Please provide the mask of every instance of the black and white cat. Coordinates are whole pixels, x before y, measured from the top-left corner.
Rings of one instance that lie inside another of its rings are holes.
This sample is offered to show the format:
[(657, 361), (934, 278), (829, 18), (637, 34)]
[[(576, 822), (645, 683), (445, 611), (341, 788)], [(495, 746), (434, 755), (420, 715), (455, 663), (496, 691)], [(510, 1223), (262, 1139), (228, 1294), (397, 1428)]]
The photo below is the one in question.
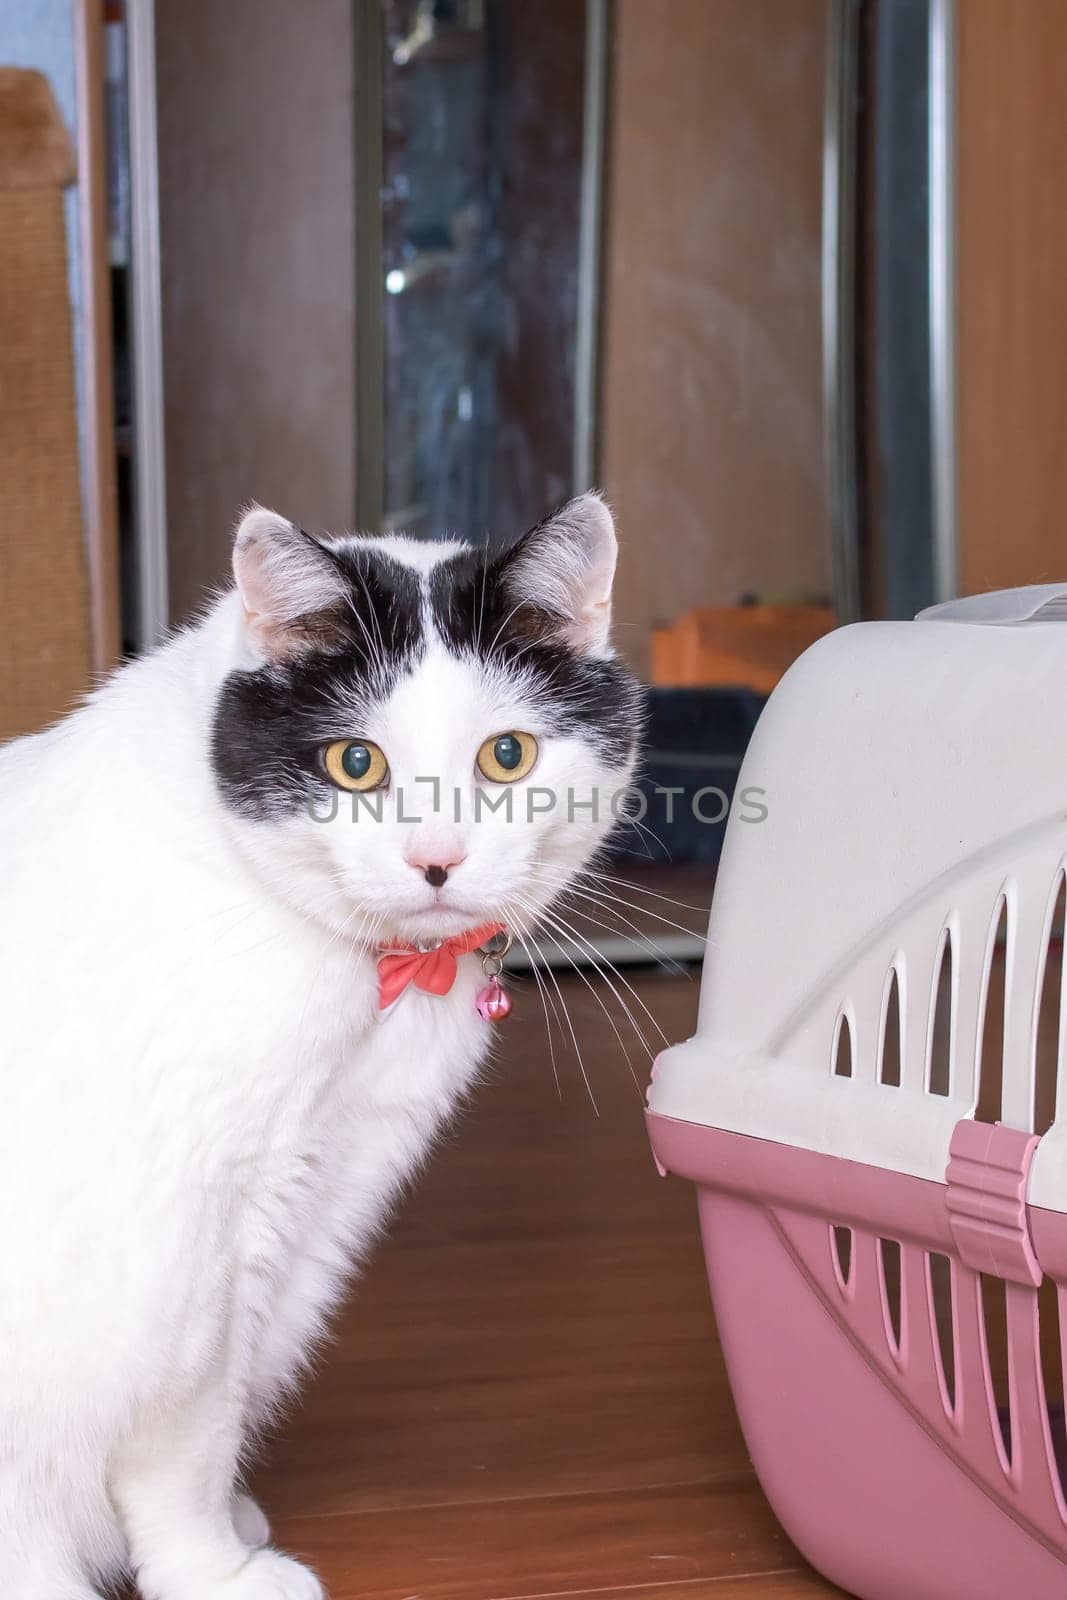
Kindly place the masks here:
[(475, 1004), (484, 976), (477, 954), (460, 955), (455, 983), (444, 995), (411, 987), (380, 1009), (378, 953), (398, 943), (430, 947), (494, 921), (523, 932), (590, 856), (611, 823), (607, 797), (629, 781), (641, 698), (608, 641), (616, 536), (604, 502), (587, 494), (492, 559), (462, 544), (350, 536), (319, 543), (273, 513), (254, 508), (237, 530), (234, 588), (158, 652), (124, 669), (62, 725), (0, 751), (0, 1595), (5, 1600), (88, 1600), (127, 1567), (147, 1600), (312, 1600), (323, 1591), (309, 1570), (268, 1548), (265, 1518), (238, 1489), (239, 1462), (258, 1425), (293, 1385), (351, 1270), (485, 1057), (491, 1032)]

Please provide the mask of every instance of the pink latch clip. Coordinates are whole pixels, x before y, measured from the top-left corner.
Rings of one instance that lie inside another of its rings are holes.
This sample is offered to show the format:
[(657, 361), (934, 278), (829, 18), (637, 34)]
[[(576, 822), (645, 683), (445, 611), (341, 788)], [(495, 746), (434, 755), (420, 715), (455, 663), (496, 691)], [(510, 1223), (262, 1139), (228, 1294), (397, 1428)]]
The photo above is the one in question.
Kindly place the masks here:
[(1039, 1286), (1043, 1275), (1031, 1241), (1026, 1201), (1030, 1167), (1040, 1136), (966, 1118), (955, 1126), (950, 1146), (950, 1160), (946, 1171), (947, 1191), (946, 1201), (952, 1234), (961, 1260), (970, 1268), (1016, 1283)]

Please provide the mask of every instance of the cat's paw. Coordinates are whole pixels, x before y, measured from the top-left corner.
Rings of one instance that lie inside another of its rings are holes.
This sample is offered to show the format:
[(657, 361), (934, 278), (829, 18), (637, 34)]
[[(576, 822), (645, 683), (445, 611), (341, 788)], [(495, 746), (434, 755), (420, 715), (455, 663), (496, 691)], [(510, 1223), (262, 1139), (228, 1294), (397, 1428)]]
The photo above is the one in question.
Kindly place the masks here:
[(211, 1600), (326, 1600), (325, 1592), (315, 1575), (303, 1565), (273, 1550), (259, 1550), (227, 1583), (212, 1591)]
[(238, 1538), (251, 1549), (256, 1550), (261, 1549), (269, 1543), (271, 1531), (269, 1521), (258, 1503), (250, 1495), (239, 1493), (234, 1496), (232, 1508), (233, 1525)]

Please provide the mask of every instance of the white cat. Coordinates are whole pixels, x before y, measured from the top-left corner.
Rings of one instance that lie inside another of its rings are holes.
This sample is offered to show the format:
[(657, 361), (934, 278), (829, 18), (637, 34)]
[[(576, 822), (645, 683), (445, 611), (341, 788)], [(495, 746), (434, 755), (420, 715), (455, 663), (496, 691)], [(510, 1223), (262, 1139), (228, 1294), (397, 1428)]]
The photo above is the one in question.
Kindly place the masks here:
[(238, 1489), (239, 1464), (256, 1428), (293, 1384), (359, 1256), (485, 1057), (491, 1031), (475, 1005), (484, 978), (478, 954), (460, 955), (455, 984), (443, 995), (409, 986), (383, 1011), (376, 968), (382, 946), (430, 946), (495, 921), (522, 932), (589, 857), (611, 822), (607, 798), (629, 780), (640, 694), (608, 643), (616, 540), (608, 509), (592, 494), (575, 501), (500, 557), (400, 538), (314, 540), (274, 514), (254, 508), (237, 531), (234, 590), (156, 653), (124, 669), (63, 724), (0, 751), (0, 1597), (4, 1600), (86, 1600), (128, 1570), (147, 1600), (312, 1600), (323, 1591), (309, 1570), (268, 1548), (265, 1518)]

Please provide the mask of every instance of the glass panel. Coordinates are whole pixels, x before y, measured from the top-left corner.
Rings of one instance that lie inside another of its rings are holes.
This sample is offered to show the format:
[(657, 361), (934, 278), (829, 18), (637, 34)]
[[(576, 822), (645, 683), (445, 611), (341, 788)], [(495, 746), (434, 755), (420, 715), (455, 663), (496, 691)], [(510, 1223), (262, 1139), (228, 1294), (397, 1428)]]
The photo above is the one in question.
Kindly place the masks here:
[(509, 537), (568, 497), (571, 487), (583, 113), (585, 6), (562, 0), (531, 8), (475, 0), (384, 0), (382, 234), (384, 448), (382, 524), (429, 537), (457, 531), (476, 539), (495, 529)]

